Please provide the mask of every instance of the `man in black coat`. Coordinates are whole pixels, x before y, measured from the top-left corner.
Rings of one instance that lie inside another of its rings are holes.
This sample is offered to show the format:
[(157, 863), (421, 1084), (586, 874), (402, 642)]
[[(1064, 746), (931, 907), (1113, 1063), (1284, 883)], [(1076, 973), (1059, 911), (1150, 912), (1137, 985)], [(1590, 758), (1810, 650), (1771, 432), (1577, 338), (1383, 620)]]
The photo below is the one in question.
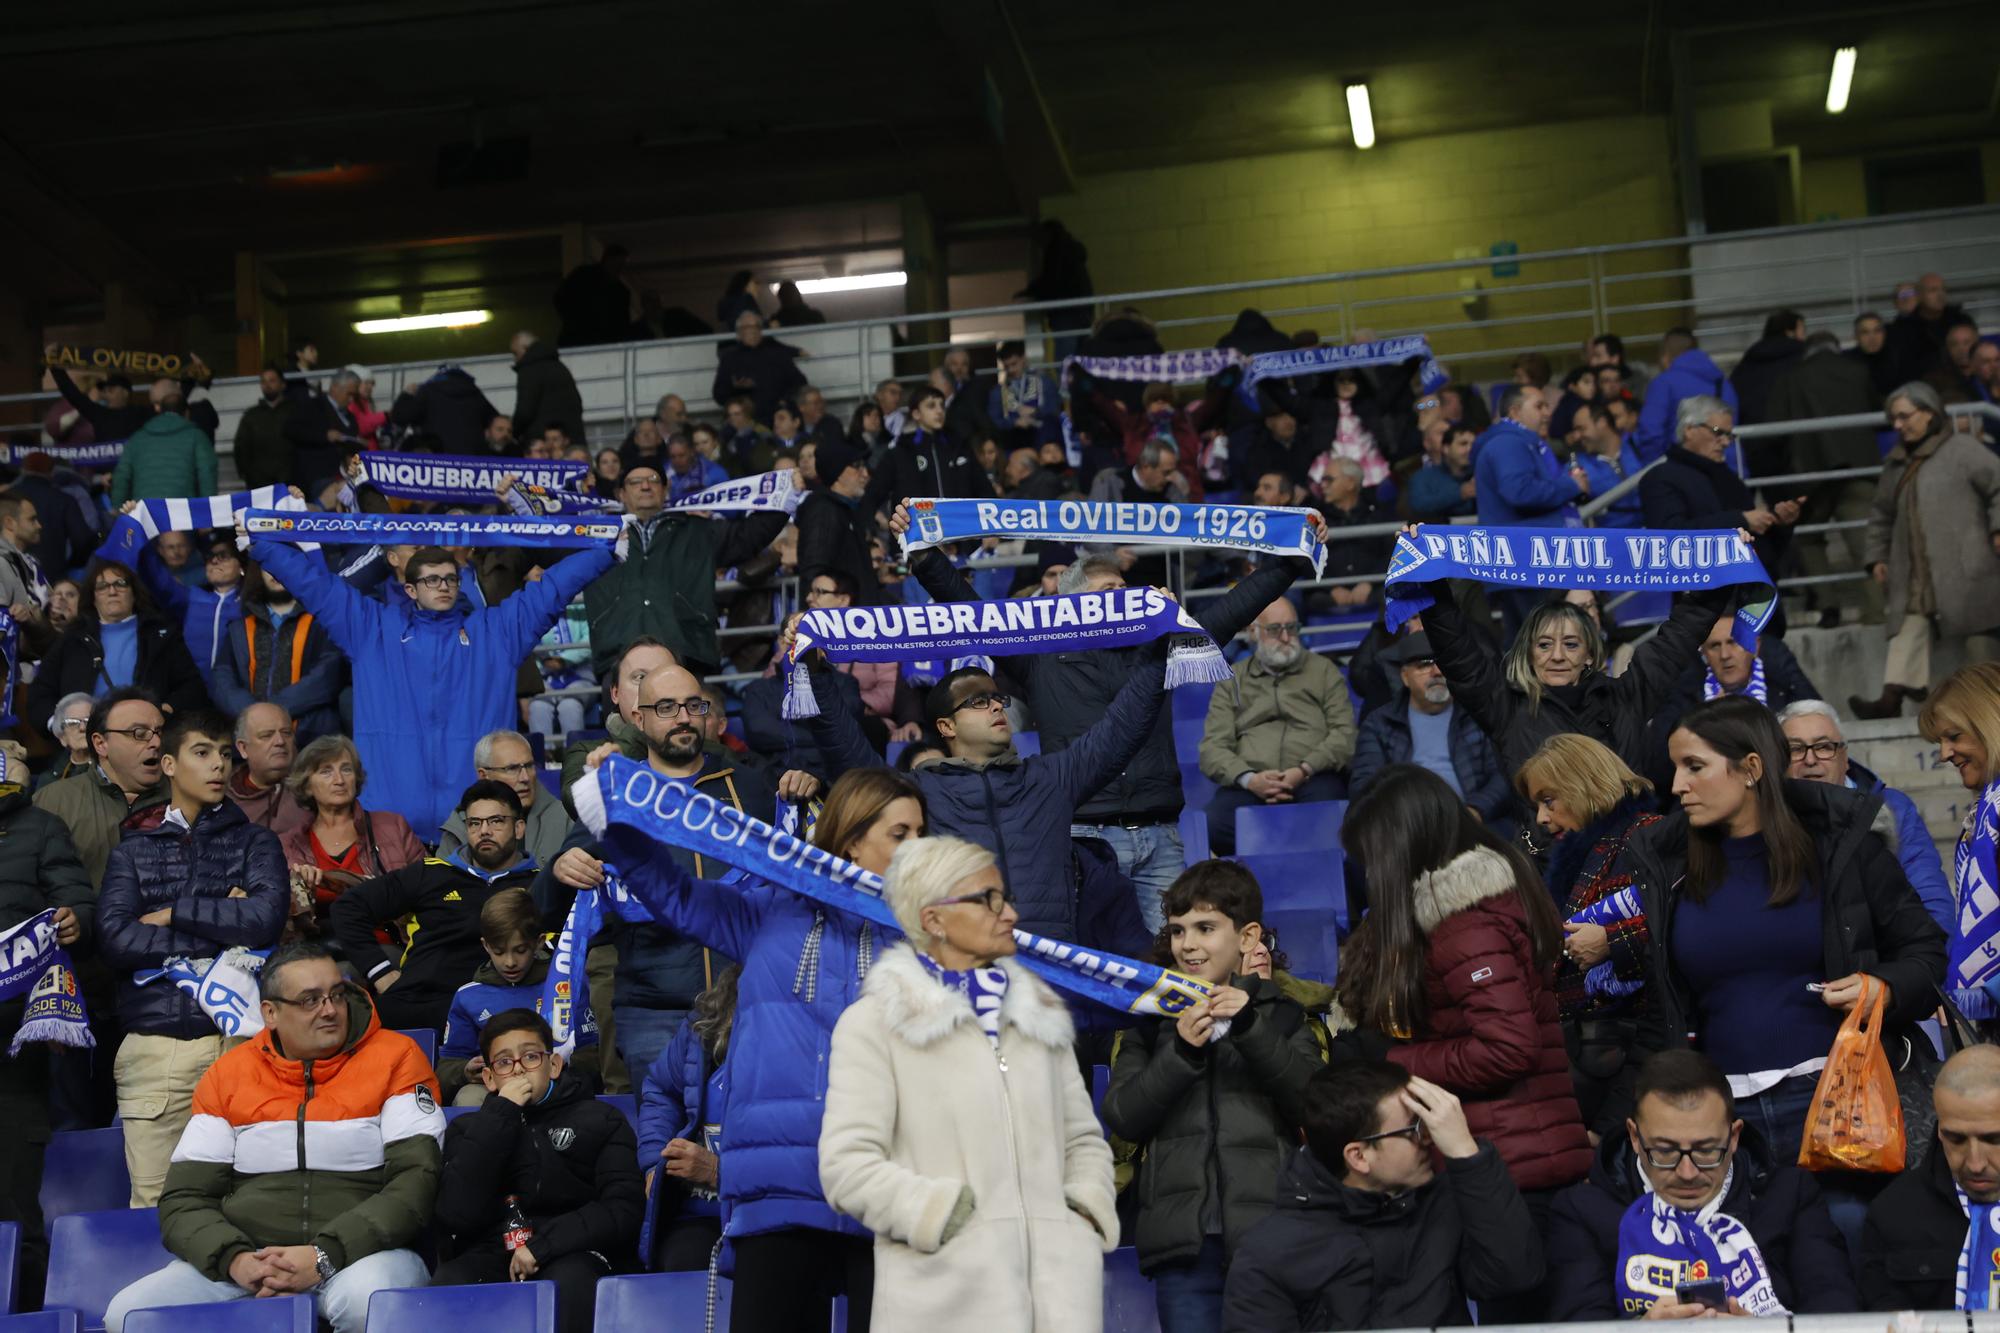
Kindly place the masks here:
[(631, 291), (621, 278), (629, 253), (622, 245), (606, 245), (600, 262), (580, 264), (561, 281), (552, 299), (561, 321), (557, 342), (560, 348), (626, 342), (635, 336), (631, 308)]
[[(1754, 424), (1769, 420), (1768, 398), (1776, 383), (1798, 364), (1804, 350), (1805, 318), (1795, 310), (1781, 310), (1768, 315), (1760, 338), (1745, 350), (1729, 378), (1737, 393), (1741, 423)], [(1778, 436), (1751, 442), (1745, 449), (1746, 463), (1752, 475), (1771, 475), (1792, 469), (1785, 465), (1789, 458), (1790, 437)]]
[[(1863, 1306), (1870, 1311), (1955, 1309), (1956, 1273), (1969, 1224), (1965, 1202), (1984, 1210), (2000, 1204), (2000, 1047), (1978, 1044), (1953, 1055), (1938, 1075), (1932, 1093), (1937, 1119), (1935, 1143), (1928, 1145), (1926, 1160), (1892, 1179), (1869, 1207), (1861, 1238), (1859, 1285)], [(1989, 1291), (1985, 1308), (1995, 1306)]]
[[(1769, 1275), (1772, 1295), (1793, 1315), (1853, 1312), (1858, 1303), (1847, 1251), (1811, 1174), (1776, 1158), (1756, 1132), (1737, 1118), (1728, 1081), (1708, 1058), (1694, 1051), (1676, 1050), (1657, 1053), (1640, 1069), (1634, 1089), (1636, 1107), (1625, 1137), (1606, 1137), (1587, 1180), (1560, 1192), (1551, 1206), (1548, 1224), (1550, 1322), (1693, 1316), (1675, 1299), (1674, 1282), (1683, 1279), (1673, 1257), (1642, 1264), (1645, 1255), (1621, 1253), (1621, 1223), (1637, 1199), (1649, 1196), (1689, 1214), (1713, 1205), (1747, 1229)], [(1653, 1300), (1617, 1294), (1621, 1272), (1632, 1290), (1642, 1291), (1644, 1282), (1628, 1280), (1631, 1269), (1661, 1278)]]
[(807, 585), (816, 577), (836, 572), (850, 580), (856, 604), (867, 605), (880, 600), (880, 586), (874, 570), (869, 540), (873, 534), (872, 513), (862, 503), (871, 476), (859, 451), (842, 441), (821, 443), (817, 446), (816, 467), (822, 482), (808, 491), (795, 516), (798, 533), (797, 573)]
[(310, 493), (337, 474), (343, 452), (359, 446), (358, 425), (349, 403), (359, 388), (359, 377), (344, 368), (329, 379), (325, 393), (294, 402), (283, 426), (284, 437), (292, 444), (292, 457), (286, 481)]
[[(436, 1222), (452, 1239), (456, 1252), (441, 1264), (431, 1282), (437, 1286), (536, 1280), (555, 1283), (558, 1333), (591, 1333), (597, 1280), (632, 1264), (646, 1198), (633, 1126), (617, 1108), (594, 1098), (584, 1080), (568, 1070), (546, 1021), (531, 1009), (511, 1009), (492, 1016), (480, 1031), (481, 1079), (490, 1093), (478, 1110), (447, 1125), (436, 1206)], [(509, 1228), (508, 1199), (515, 1199), (529, 1233), (524, 1239)]]
[[(1473, 1139), (1457, 1097), (1387, 1061), (1356, 1060), (1324, 1068), (1308, 1084), (1304, 1148), (1296, 1149), (1280, 1177), (1276, 1209), (1244, 1235), (1226, 1279), (1223, 1327), (1226, 1333), (1288, 1333), (1307, 1330), (1453, 1326), (1471, 1323), (1465, 1300), (1489, 1300), (1534, 1290), (1544, 1271), (1543, 1245), (1534, 1220), (1493, 1145)], [(1433, 1168), (1433, 1149), (1444, 1163), (1441, 1174)]]
[(47, 453), (31, 453), (22, 461), (20, 474), (8, 490), (32, 502), (40, 520), (41, 536), (23, 548), (52, 577), (60, 577), (63, 572), (86, 564), (99, 539), (75, 497), (57, 485), (53, 477), (54, 461)]
[(796, 365), (797, 349), (765, 335), (763, 319), (753, 312), (747, 310), (736, 318), (736, 342), (721, 347), (712, 393), (717, 405), (726, 406), (733, 397), (749, 396), (756, 420), (768, 424), (779, 401), (790, 399), (807, 381)]
[[(1786, 421), (1869, 413), (1880, 409), (1881, 401), (1865, 361), (1841, 353), (1836, 335), (1822, 331), (1807, 338), (1803, 358), (1773, 386), (1767, 405), (1767, 420)], [(1881, 458), (1872, 426), (1856, 426), (1807, 432), (1789, 436), (1791, 469), (1804, 472), (1875, 467)], [(1851, 478), (1809, 486), (1801, 521), (1810, 524), (1867, 519), (1871, 511), (1875, 490), (1873, 478)], [(1823, 590), (1831, 600), (1859, 603), (1865, 621), (1881, 619), (1882, 589), (1872, 580), (1859, 580)], [(1799, 553), (1807, 574), (1818, 575), (1833, 572), (1824, 541), (1806, 543)], [(1847, 542), (1858, 563), (1859, 544), (1852, 533), (1828, 534)]]
[(1936, 273), (1926, 273), (1917, 281), (1914, 306), (1898, 315), (1887, 331), (1888, 350), (1895, 369), (1895, 381), (1899, 384), (1924, 378), (1937, 369), (1951, 365), (1944, 343), (1947, 331), (1967, 316), (1963, 306), (1950, 302), (1943, 277)]
[(488, 428), (499, 414), (470, 375), (459, 366), (445, 365), (421, 384), (404, 390), (391, 407), (390, 420), (431, 441), (438, 452), (462, 456), (479, 456), (497, 452), (487, 435)]
[(968, 442), (953, 437), (945, 428), (946, 405), (943, 393), (931, 384), (917, 389), (907, 410), (910, 426), (890, 448), (880, 473), (872, 476), (861, 507), (869, 515), (912, 497), (937, 498), (992, 498), (996, 493), (992, 479), (971, 455)]
[(554, 347), (540, 343), (532, 331), (517, 331), (510, 344), (517, 381), (516, 399), (512, 416), (514, 436), (525, 441), (539, 440), (550, 426), (560, 427), (571, 441), (585, 441), (581, 396), (571, 371), (561, 362)]

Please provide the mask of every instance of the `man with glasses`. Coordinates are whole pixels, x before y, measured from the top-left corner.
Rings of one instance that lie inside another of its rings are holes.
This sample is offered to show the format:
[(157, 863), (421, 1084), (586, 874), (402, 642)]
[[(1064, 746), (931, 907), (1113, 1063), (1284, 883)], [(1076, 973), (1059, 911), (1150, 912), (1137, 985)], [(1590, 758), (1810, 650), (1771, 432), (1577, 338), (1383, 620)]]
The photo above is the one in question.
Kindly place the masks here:
[(1878, 795), (1894, 824), (1894, 848), (1905, 875), (1925, 907), (1949, 937), (1956, 929), (1956, 898), (1923, 815), (1912, 798), (1850, 758), (1840, 716), (1832, 706), (1815, 698), (1790, 704), (1776, 715), (1789, 743), (1790, 763), (1787, 776), (1794, 780), (1820, 782)]
[(161, 1241), (175, 1261), (127, 1286), (111, 1299), (105, 1316), (108, 1333), (122, 1333), (131, 1310), (311, 1294), (318, 1317), (338, 1333), (362, 1333), (375, 1291), (426, 1285), (427, 1267), (416, 1251), (432, 1220), (445, 1125), (431, 1068), (412, 1039), (384, 1028), (361, 988), (347, 982), (324, 945), (303, 940), (274, 951), (261, 972), (259, 1006), (265, 1029), (211, 1065), (194, 1090), (194, 1114), (174, 1153), (160, 1210)]
[(1199, 752), (1200, 770), (1219, 787), (1207, 810), (1212, 855), (1232, 855), (1236, 846), (1235, 812), (1245, 806), (1338, 800), (1349, 793), (1344, 771), (1355, 750), (1357, 731), (1347, 686), (1334, 661), (1303, 646), (1297, 612), (1282, 596), (1261, 611), (1247, 633), (1256, 651), (1232, 666), (1232, 678), (1218, 685), (1211, 697)]
[(1469, 1325), (1468, 1299), (1487, 1301), (1533, 1290), (1544, 1272), (1543, 1247), (1535, 1221), (1494, 1147), (1473, 1138), (1457, 1097), (1387, 1061), (1350, 1059), (1316, 1073), (1307, 1087), (1303, 1147), (1293, 1149), (1280, 1178), (1276, 1210), (1252, 1227), (1240, 1242), (1226, 1282), (1223, 1328), (1228, 1333)]
[[(476, 778), (501, 782), (513, 789), (526, 814), (523, 847), (538, 866), (553, 862), (574, 828), (561, 800), (540, 780), (530, 741), (517, 730), (498, 730), (481, 737), (472, 755)], [(466, 846), (465, 815), (457, 810), (442, 826), (438, 848), (439, 856), (451, 857)]]
[[(634, 1079), (650, 1067), (678, 1031), (713, 972), (726, 965), (708, 957), (701, 944), (665, 925), (628, 922), (614, 916), (607, 931), (616, 950), (611, 1032), (623, 1066)], [(764, 772), (706, 748), (706, 725), (714, 707), (698, 679), (686, 669), (672, 664), (648, 673), (639, 684), (635, 709), (646, 746), (646, 761), (653, 772), (682, 781), (718, 801), (768, 823), (775, 819), (778, 793)], [(602, 846), (581, 826), (552, 866), (535, 880), (534, 895), (545, 922), (554, 926), (566, 917), (577, 890), (599, 887), (603, 880)], [(683, 849), (670, 847), (665, 852), (697, 878), (712, 877), (721, 869)], [(788, 798), (805, 798), (817, 793), (817, 781), (801, 771), (784, 773), (780, 783)], [(613, 749), (607, 744), (589, 761), (592, 768)], [(605, 1007), (593, 991), (593, 1009), (601, 1018)]]
[(114, 689), (97, 699), (84, 728), (95, 762), (91, 767), (41, 789), (34, 796), (35, 805), (59, 817), (68, 828), (93, 885), (101, 885), (112, 849), (120, 843), (122, 823), (131, 815), (168, 799), (161, 771), (161, 734), (166, 719), (153, 696), (139, 688)]
[[(1664, 455), (1671, 446), (1680, 442), (1683, 403), (1698, 396), (1720, 404), (1720, 408), (1734, 414), (1738, 404), (1736, 389), (1706, 352), (1700, 349), (1695, 335), (1683, 326), (1668, 329), (1660, 342), (1659, 359), (1660, 370), (1648, 384), (1638, 426), (1637, 449), (1642, 462), (1650, 462)], [(1733, 469), (1737, 460), (1732, 452), (1727, 460)], [(1734, 449), (1733, 438), (1726, 447)]]
[(278, 837), (249, 821), (225, 795), (233, 741), (230, 720), (210, 711), (177, 714), (157, 741), (159, 767), (169, 781), (169, 801), (129, 822), (124, 839), (111, 851), (98, 901), (99, 950), (117, 976), (117, 1013), (126, 1033), (113, 1062), (133, 1208), (158, 1204), (171, 1156), (188, 1120), (196, 1082), (230, 1040), (190, 992), (158, 972), (172, 959), (192, 960), (200, 968), (232, 947), (268, 949), (277, 943), (290, 907), (289, 874)]
[(1700, 1317), (1706, 1307), (1678, 1298), (1677, 1287), (1704, 1279), (1724, 1279), (1724, 1313), (1838, 1314), (1859, 1308), (1847, 1248), (1811, 1175), (1791, 1164), (1791, 1154), (1768, 1145), (1758, 1128), (1739, 1119), (1729, 1081), (1708, 1057), (1688, 1049), (1655, 1053), (1638, 1071), (1626, 1136), (1604, 1139), (1588, 1179), (1557, 1194), (1547, 1220), (1549, 1320), (1556, 1322), (1628, 1318), (1669, 1319)]
[(612, 568), (619, 557), (602, 544), (585, 547), (558, 561), (499, 604), (469, 611), (458, 604), (461, 568), (450, 552), (435, 546), (411, 552), (402, 570), (406, 600), (375, 601), (334, 575), (317, 554), (260, 538), (249, 549), (326, 629), (352, 666), (353, 737), (365, 769), (375, 776), (372, 803), (403, 816), (420, 839), (430, 840), (450, 813), (449, 791), (461, 781), (466, 757), (483, 734), (519, 723), (517, 689), (521, 664), (577, 595)]
[[(481, 944), (480, 911), (488, 899), (504, 889), (529, 887), (540, 866), (523, 852), (524, 809), (512, 785), (484, 777), (465, 789), (455, 808), (463, 818), (466, 841), (459, 854), (435, 857), (351, 887), (333, 902), (329, 923), (349, 963), (362, 973), (377, 994), (376, 1005), (388, 1027), (443, 1030), (456, 989), (470, 981), (486, 956)], [(383, 948), (375, 932), (392, 928), (407, 916), (406, 945), (399, 954)]]
[(1380, 655), (1380, 660), (1397, 667), (1404, 696), (1367, 714), (1361, 721), (1350, 770), (1350, 794), (1358, 800), (1383, 770), (1393, 764), (1414, 763), (1441, 776), (1481, 819), (1490, 824), (1506, 815), (1512, 803), (1512, 788), (1487, 735), (1471, 717), (1455, 708), (1448, 684), (1433, 657), (1428, 634), (1418, 629)]

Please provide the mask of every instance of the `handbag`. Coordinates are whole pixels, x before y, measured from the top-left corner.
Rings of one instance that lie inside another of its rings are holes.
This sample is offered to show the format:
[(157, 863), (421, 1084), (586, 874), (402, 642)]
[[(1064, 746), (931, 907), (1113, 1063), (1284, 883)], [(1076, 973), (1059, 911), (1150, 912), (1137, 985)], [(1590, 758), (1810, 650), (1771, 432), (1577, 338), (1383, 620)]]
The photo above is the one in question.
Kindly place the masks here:
[(1882, 1027), (1888, 988), (1879, 979), (1864, 976), (1861, 998), (1848, 1013), (1836, 1035), (1810, 1105), (1797, 1165), (1812, 1171), (1848, 1170), (1893, 1174), (1904, 1170), (1906, 1155), (1902, 1106), (1896, 1080), (1885, 1050)]

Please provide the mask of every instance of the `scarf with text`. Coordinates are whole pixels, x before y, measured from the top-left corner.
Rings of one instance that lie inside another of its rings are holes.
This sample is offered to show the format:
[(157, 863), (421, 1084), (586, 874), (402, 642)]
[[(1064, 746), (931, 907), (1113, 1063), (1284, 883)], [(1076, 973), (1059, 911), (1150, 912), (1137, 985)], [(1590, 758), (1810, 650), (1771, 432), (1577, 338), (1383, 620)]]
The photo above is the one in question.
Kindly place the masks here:
[(0, 446), (7, 462), (18, 466), (34, 453), (44, 454), (59, 465), (78, 469), (97, 470), (114, 468), (121, 458), (125, 448), (124, 440), (75, 445), (32, 443)]
[(578, 493), (578, 487), (587, 481), (591, 465), (578, 461), (366, 451), (359, 455), (360, 483), (371, 484), (385, 495), (404, 499), (449, 504), (494, 504), (498, 501), (497, 488), (506, 477), (553, 492)]
[(1098, 379), (1124, 381), (1179, 383), (1201, 382), (1245, 362), (1244, 354), (1234, 349), (1207, 348), (1186, 351), (1114, 357), (1073, 356), (1062, 363), (1061, 380), (1067, 385), (1072, 366)]
[(669, 507), (674, 509), (723, 513), (750, 513), (780, 510), (788, 514), (795, 513), (802, 499), (794, 469), (780, 470), (734, 479), (692, 493), (675, 500)]
[(617, 544), (623, 529), (623, 518), (612, 515), (601, 518), (509, 515), (406, 515), (363, 513), (291, 513), (254, 509), (244, 512), (245, 528), (253, 538), (302, 545), (313, 541), (344, 545), (491, 546), (557, 548)]
[[(1753, 698), (1758, 702), (1768, 705), (1768, 692), (1764, 664), (1760, 656), (1753, 659), (1751, 674), (1747, 683), (1738, 693)], [(1703, 701), (1716, 699), (1731, 693), (1719, 681), (1711, 668), (1705, 670), (1703, 690)]]
[(968, 655), (1004, 656), (1119, 648), (1169, 637), (1166, 687), (1224, 681), (1232, 674), (1221, 650), (1187, 611), (1157, 588), (1143, 587), (995, 601), (816, 609), (801, 617), (789, 659), (792, 668), (781, 715), (793, 720), (819, 715), (804, 657), (814, 649), (823, 650), (830, 662), (915, 662)]
[(1755, 585), (1771, 594), (1738, 610), (1731, 636), (1751, 652), (1776, 606), (1775, 587), (1752, 549), (1732, 530), (1683, 532), (1629, 529), (1590, 531), (1563, 528), (1485, 527), (1422, 523), (1412, 535), (1399, 535), (1387, 572), (1384, 622), (1392, 633), (1434, 601), (1416, 586), (1449, 579), (1464, 579), (1492, 586), (1527, 590), (1622, 589), (1686, 591), (1736, 585)]
[(917, 956), (927, 973), (943, 987), (964, 997), (970, 1006), (981, 1029), (996, 1049), (1000, 1043), (1001, 1014), (1008, 983), (1007, 972), (999, 967), (974, 968), (962, 970), (946, 969), (925, 953), (918, 951)]
[(134, 984), (150, 984), (165, 979), (192, 997), (223, 1037), (249, 1037), (264, 1029), (260, 1006), (259, 976), (270, 949), (255, 950), (237, 945), (212, 958), (168, 957), (161, 968), (134, 972)]
[(1996, 864), (1996, 847), (2000, 845), (2000, 778), (1986, 785), (1965, 817), (1954, 857), (1954, 888), (1958, 904), (1958, 922), (1950, 946), (1946, 987), (1951, 997), (1968, 1018), (1989, 1019), (2000, 1015), (2000, 932), (2000, 864)]
[(1767, 1266), (1749, 1229), (1735, 1218), (1719, 1210), (1733, 1180), (1733, 1165), (1716, 1197), (1696, 1213), (1677, 1208), (1655, 1193), (1647, 1179), (1647, 1190), (1628, 1207), (1619, 1224), (1616, 1288), (1625, 1315), (1642, 1315), (1661, 1299), (1672, 1301), (1677, 1284), (1718, 1278), (1747, 1314), (1754, 1317), (1790, 1314), (1776, 1296)]
[(1419, 334), (1346, 345), (1323, 345), (1261, 354), (1248, 360), (1238, 394), (1248, 405), (1257, 406), (1257, 384), (1270, 379), (1313, 376), (1345, 370), (1398, 365), (1414, 359), (1420, 361), (1423, 389), (1428, 393), (1444, 386), (1449, 379), (1433, 357), (1427, 339)]
[(587, 493), (552, 488), (539, 484), (517, 482), (503, 498), (510, 512), (530, 517), (568, 514), (609, 512), (620, 509), (619, 502)]
[[(1621, 922), (1643, 917), (1644, 911), (1636, 886), (1629, 885), (1586, 906), (1567, 918), (1570, 923), (1599, 926), (1607, 929)], [(1644, 981), (1629, 981), (1617, 978), (1613, 964), (1608, 959), (1590, 968), (1585, 975), (1585, 985), (1587, 993), (1600, 998), (1617, 998), (1633, 994), (1643, 986)]]
[(19, 720), (13, 712), (20, 664), (20, 638), (18, 625), (6, 610), (0, 610), (0, 692), (0, 729), (15, 726)]
[(0, 933), (0, 1000), (26, 999), (22, 1019), (7, 1052), (13, 1058), (29, 1042), (48, 1042), (85, 1049), (95, 1045), (71, 961), (65, 949), (57, 942), (56, 909), (48, 909)]
[(1956, 1262), (1954, 1309), (1962, 1311), (1993, 1311), (2000, 1308), (2000, 1227), (1996, 1227), (1995, 1214), (2000, 1205), (1975, 1203), (1954, 1183), (1957, 1200), (1967, 1219), (1966, 1238)]
[[(900, 937), (903, 931), (885, 900), (879, 876), (632, 760), (613, 756), (570, 788), (580, 820), (601, 840), (612, 827), (627, 829), (654, 843), (678, 847), (747, 873), (741, 882), (771, 884)], [(1168, 969), (1018, 930), (1014, 934), (1023, 964), (1067, 994), (1124, 1013), (1174, 1017), (1209, 994), (1206, 984)], [(644, 904), (647, 890), (640, 882), (631, 882), (631, 892)], [(647, 904), (660, 917), (671, 918), (671, 911)]]
[(1323, 571), (1326, 555), (1323, 541), (1308, 521), (1311, 509), (1212, 504), (918, 498), (906, 501), (912, 527), (900, 537), (904, 553), (989, 536), (1062, 542), (1141, 546), (1194, 546), (1254, 551), (1262, 554), (1306, 558), (1317, 574)]

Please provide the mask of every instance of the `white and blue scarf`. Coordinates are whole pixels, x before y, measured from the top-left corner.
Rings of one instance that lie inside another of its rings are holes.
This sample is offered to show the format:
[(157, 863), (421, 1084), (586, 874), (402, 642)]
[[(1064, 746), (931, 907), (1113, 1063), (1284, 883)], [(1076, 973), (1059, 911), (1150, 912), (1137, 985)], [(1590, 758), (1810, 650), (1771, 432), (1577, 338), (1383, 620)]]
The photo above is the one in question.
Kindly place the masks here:
[(134, 972), (134, 984), (149, 984), (165, 979), (192, 997), (223, 1037), (249, 1037), (263, 1030), (258, 980), (269, 949), (255, 950), (237, 946), (211, 958), (168, 957), (161, 968)]
[(85, 1049), (95, 1045), (71, 960), (57, 940), (56, 909), (46, 909), (0, 934), (0, 1000), (25, 999), (22, 1020), (7, 1053), (17, 1057), (23, 1046), (32, 1042), (48, 1042)]
[(1257, 384), (1268, 379), (1313, 376), (1337, 371), (1382, 366), (1396, 366), (1413, 359), (1420, 360), (1424, 392), (1433, 392), (1448, 382), (1448, 378), (1433, 357), (1427, 339), (1419, 334), (1355, 344), (1314, 346), (1262, 354), (1249, 359), (1238, 392), (1245, 402), (1254, 407), (1257, 403)]
[(1310, 509), (1212, 504), (923, 498), (906, 501), (912, 526), (901, 538), (904, 553), (989, 536), (1049, 541), (1145, 546), (1196, 546), (1253, 551), (1270, 555), (1306, 558), (1319, 574), (1325, 563), (1325, 544), (1307, 521)]
[(2000, 1015), (2000, 932), (2000, 864), (1996, 864), (1996, 845), (2000, 843), (2000, 778), (1987, 784), (1967, 813), (1954, 858), (1954, 888), (1957, 904), (1957, 927), (1950, 942), (1947, 988), (1953, 1000), (1968, 1018), (1985, 1019)]
[[(1753, 659), (1750, 677), (1744, 688), (1735, 693), (1754, 698), (1758, 702), (1768, 705), (1768, 692), (1764, 664), (1760, 656)], [(1704, 671), (1703, 701), (1716, 699), (1731, 693), (1719, 681), (1711, 668)]]
[(1234, 349), (1207, 348), (1186, 351), (1116, 357), (1071, 357), (1063, 363), (1061, 380), (1067, 384), (1071, 367), (1075, 367), (1098, 379), (1172, 384), (1202, 382), (1246, 361), (1244, 354)]
[(1157, 588), (1143, 587), (994, 601), (813, 609), (801, 618), (790, 657), (792, 672), (781, 713), (789, 720), (819, 715), (804, 660), (806, 653), (820, 648), (832, 662), (917, 662), (972, 655), (989, 657), (1120, 648), (1170, 636), (1166, 687), (1217, 682), (1230, 678), (1230, 669), (1218, 646), (1186, 610)]
[(2000, 1308), (2000, 1228), (1996, 1228), (1995, 1213), (1999, 1205), (1973, 1203), (1960, 1187), (1953, 1185), (1957, 1200), (1967, 1219), (1966, 1239), (1956, 1263), (1954, 1309), (1962, 1311), (1992, 1311)]
[(748, 513), (780, 510), (788, 514), (796, 512), (802, 498), (794, 468), (781, 470), (735, 479), (694, 492), (674, 501), (670, 508), (695, 511)]
[(373, 485), (386, 496), (444, 504), (495, 504), (498, 487), (506, 477), (553, 492), (576, 492), (588, 479), (591, 465), (580, 461), (546, 460), (492, 456), (484, 457), (374, 451), (359, 454), (360, 483)]
[(559, 548), (616, 544), (624, 528), (621, 516), (577, 517), (506, 515), (407, 515), (360, 513), (291, 513), (254, 509), (244, 512), (245, 528), (253, 538), (302, 545), (312, 542), (349, 545), (488, 546)]
[(1000, 1043), (1001, 1014), (1008, 983), (1007, 973), (999, 967), (976, 968), (961, 970), (947, 969), (919, 950), (917, 956), (927, 972), (946, 989), (964, 996), (970, 1005), (980, 1027), (997, 1051)]
[(1737, 585), (1756, 585), (1772, 595), (1738, 610), (1731, 636), (1750, 651), (1776, 608), (1775, 587), (1752, 549), (1733, 531), (1578, 530), (1565, 528), (1483, 527), (1422, 523), (1412, 536), (1399, 534), (1386, 576), (1385, 626), (1392, 632), (1433, 603), (1414, 586), (1453, 578), (1521, 590), (1620, 589), (1687, 591)]
[(1628, 1207), (1620, 1221), (1615, 1285), (1623, 1313), (1642, 1315), (1661, 1299), (1672, 1300), (1677, 1284), (1721, 1277), (1728, 1293), (1752, 1317), (1790, 1314), (1777, 1297), (1768, 1270), (1750, 1230), (1737, 1219), (1719, 1210), (1733, 1180), (1733, 1164), (1715, 1198), (1696, 1213), (1678, 1209), (1655, 1193), (1648, 1179), (1646, 1191)]
[[(612, 824), (635, 831), (654, 843), (680, 848), (745, 872), (736, 883), (775, 885), (901, 938), (901, 928), (884, 898), (881, 877), (632, 760), (612, 756), (570, 788), (579, 818), (601, 840)], [(1206, 983), (1160, 967), (1016, 929), (1014, 933), (1022, 963), (1058, 989), (1121, 1013), (1175, 1017), (1210, 993)], [(605, 909), (594, 892), (580, 893), (563, 938), (579, 937), (583, 948)], [(628, 891), (662, 920), (674, 915), (665, 905), (646, 903), (647, 890), (634, 881)]]
[[(1597, 926), (1607, 929), (1620, 922), (1644, 916), (1644, 909), (1637, 887), (1629, 885), (1579, 910), (1566, 919), (1571, 923)], [(1627, 981), (1617, 977), (1613, 963), (1608, 959), (1588, 969), (1585, 975), (1586, 992), (1600, 998), (1617, 998), (1635, 993), (1644, 985), (1644, 981)]]
[(204, 497), (141, 499), (129, 517), (149, 540), (169, 531), (182, 532), (232, 528), (238, 513), (254, 509), (280, 511), (305, 512), (304, 503), (291, 497), (285, 485), (270, 485), (232, 494)]
[(20, 664), (20, 639), (18, 626), (10, 614), (0, 609), (0, 690), (5, 692), (0, 697), (0, 729), (14, 726), (19, 722), (13, 711)]

